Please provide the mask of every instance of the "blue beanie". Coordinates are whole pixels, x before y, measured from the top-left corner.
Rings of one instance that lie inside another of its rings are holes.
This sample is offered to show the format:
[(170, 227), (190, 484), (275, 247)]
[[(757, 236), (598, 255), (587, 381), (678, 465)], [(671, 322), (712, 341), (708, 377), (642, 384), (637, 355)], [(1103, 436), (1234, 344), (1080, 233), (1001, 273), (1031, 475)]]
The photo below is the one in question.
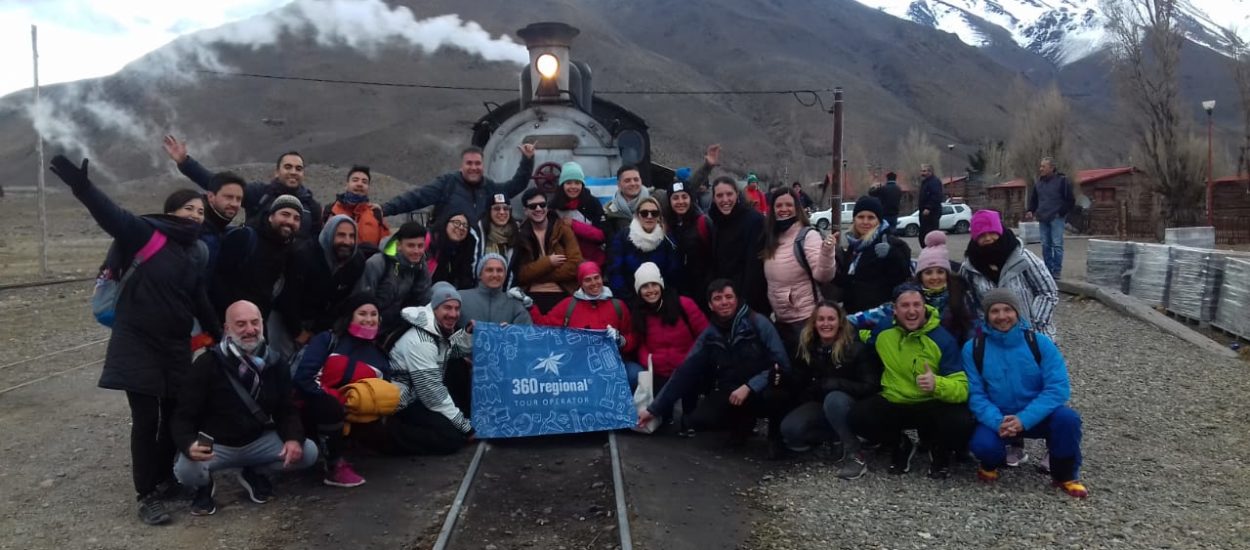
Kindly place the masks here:
[(692, 172), (691, 168), (687, 167), (680, 167), (675, 172), (675, 180), (682, 182), (689, 182)]
[(559, 184), (562, 185), (569, 181), (576, 181), (584, 183), (585, 179), (584, 172), (581, 166), (577, 162), (572, 161), (562, 164), (559, 180)]

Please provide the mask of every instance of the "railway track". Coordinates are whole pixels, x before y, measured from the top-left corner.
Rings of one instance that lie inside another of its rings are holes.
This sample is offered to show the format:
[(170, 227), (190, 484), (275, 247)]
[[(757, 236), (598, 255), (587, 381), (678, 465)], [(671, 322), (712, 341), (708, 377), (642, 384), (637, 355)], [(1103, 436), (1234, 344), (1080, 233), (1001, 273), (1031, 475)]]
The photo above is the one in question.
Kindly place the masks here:
[(433, 548), (440, 549), (529, 546), (543, 548), (616, 548), (633, 550), (620, 459), (615, 433), (610, 432), (604, 437), (602, 433), (491, 442), (479, 442), (446, 517)]
[(14, 283), (0, 284), (0, 291), (19, 289), (32, 288), (51, 286), (95, 280), (96, 277), (92, 276), (88, 277), (80, 277), (47, 281), (33, 281)]

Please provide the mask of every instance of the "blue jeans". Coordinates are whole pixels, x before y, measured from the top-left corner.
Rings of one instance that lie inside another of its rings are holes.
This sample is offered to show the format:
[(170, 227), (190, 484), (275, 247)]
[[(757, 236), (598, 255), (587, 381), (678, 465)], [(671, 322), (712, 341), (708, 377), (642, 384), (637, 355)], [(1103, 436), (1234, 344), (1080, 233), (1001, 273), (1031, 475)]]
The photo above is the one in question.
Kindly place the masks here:
[(1042, 245), (1043, 261), (1054, 279), (1058, 280), (1061, 276), (1064, 253), (1063, 245), (1065, 226), (1065, 218), (1060, 216), (1048, 221), (1039, 221), (1040, 236)]
[(174, 467), (174, 475), (180, 483), (189, 487), (203, 487), (210, 484), (212, 471), (236, 468), (255, 468), (267, 474), (283, 471), (290, 471), (309, 468), (316, 463), (318, 456), (317, 445), (307, 438), (303, 442), (303, 453), (301, 459), (287, 468), (283, 468), (283, 460), (279, 455), (283, 448), (284, 443), (275, 431), (266, 431), (254, 441), (242, 447), (231, 447), (219, 444), (213, 445), (213, 458), (207, 461), (193, 461), (182, 452), (178, 454)]
[[(1080, 444), (1082, 435), (1081, 430), (1082, 421), (1078, 413), (1069, 407), (1061, 406), (1050, 415), (1032, 428), (1023, 432), (1023, 438), (1046, 439), (1050, 456), (1052, 472), (1059, 481), (1078, 479), (1081, 460)], [(1001, 467), (1006, 461), (1006, 446), (1010, 439), (999, 438), (997, 427), (992, 428), (978, 423), (970, 442), (970, 449), (985, 469), (992, 470)], [(1071, 472), (1057, 472), (1055, 466), (1066, 463)]]

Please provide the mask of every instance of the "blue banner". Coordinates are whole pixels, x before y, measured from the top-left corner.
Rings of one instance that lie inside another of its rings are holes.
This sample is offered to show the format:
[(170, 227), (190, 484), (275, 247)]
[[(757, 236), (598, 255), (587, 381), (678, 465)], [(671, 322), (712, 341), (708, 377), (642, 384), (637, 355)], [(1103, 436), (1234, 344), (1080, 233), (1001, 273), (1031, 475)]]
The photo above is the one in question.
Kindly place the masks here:
[(479, 322), (474, 330), (472, 409), (472, 423), (479, 438), (504, 438), (613, 430), (634, 426), (637, 418), (623, 364), (615, 344), (603, 331), (519, 325), (504, 326)]

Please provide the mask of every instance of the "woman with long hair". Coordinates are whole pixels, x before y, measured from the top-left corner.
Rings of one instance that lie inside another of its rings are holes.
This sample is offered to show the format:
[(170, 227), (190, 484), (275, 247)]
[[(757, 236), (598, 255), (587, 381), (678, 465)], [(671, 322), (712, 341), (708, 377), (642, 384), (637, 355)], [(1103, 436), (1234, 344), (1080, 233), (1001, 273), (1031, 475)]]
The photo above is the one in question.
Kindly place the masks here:
[[(496, 254), (504, 258), (505, 267), (511, 264), (519, 224), (512, 216), (512, 208), (504, 194), (496, 194), (492, 198), (488, 216), (484, 217), (477, 227), (473, 228), (475, 242), (477, 246), (475, 253), (474, 273), (479, 273), (481, 269), (480, 263), (486, 254)], [(511, 287), (511, 272), (503, 288)]]
[(806, 324), (821, 297), (818, 285), (831, 282), (836, 272), (835, 259), (837, 232), (823, 239), (820, 233), (810, 227), (806, 212), (797, 204), (794, 194), (786, 189), (778, 189), (769, 194), (770, 206), (765, 225), (764, 248), (762, 252), (763, 266), (769, 301), (773, 311), (778, 332), (789, 354), (793, 355), (797, 347), (800, 332)]
[[(638, 372), (644, 371), (650, 359), (653, 371), (654, 391), (658, 394), (689, 353), (695, 342), (708, 326), (708, 320), (694, 300), (677, 294), (667, 283), (655, 263), (645, 262), (634, 272), (635, 297), (631, 303), (633, 331), (638, 343), (636, 351), (637, 366), (632, 369)], [(684, 417), (691, 415), (697, 402), (698, 393), (681, 396)], [(692, 435), (694, 430), (683, 428), (680, 435)]]
[(847, 238), (848, 246), (839, 254), (835, 282), (842, 292), (843, 303), (848, 313), (856, 313), (879, 306), (892, 300), (894, 288), (911, 277), (910, 248), (901, 240), (890, 234), (890, 226), (883, 218), (883, 206), (879, 200), (869, 195), (857, 199), (853, 210), (854, 220)]
[(643, 264), (649, 262), (657, 265), (666, 280), (675, 282), (680, 280), (680, 259), (676, 246), (668, 236), (661, 218), (662, 209), (659, 200), (653, 197), (646, 197), (639, 201), (634, 211), (634, 216), (628, 228), (615, 235), (610, 242), (606, 272), (608, 285), (617, 297), (629, 301), (635, 293), (634, 273)]
[(691, 183), (679, 181), (674, 183), (668, 195), (668, 207), (665, 214), (665, 225), (670, 238), (676, 244), (682, 276), (680, 281), (670, 284), (680, 295), (691, 299), (702, 306), (705, 300), (710, 241), (711, 237), (706, 217), (699, 207), (690, 187)]
[(732, 281), (741, 294), (740, 300), (756, 312), (767, 317), (771, 312), (763, 270), (761, 255), (765, 217), (742, 202), (737, 183), (732, 177), (720, 176), (713, 182), (713, 208), (708, 214), (711, 238), (709, 270), (707, 275), (710, 280), (724, 278)]
[(462, 212), (454, 212), (449, 217), (441, 232), (434, 236), (431, 243), (432, 250), (427, 255), (427, 264), (431, 277), (432, 283), (448, 282), (458, 289), (468, 289), (476, 286), (476, 276), (473, 268), (476, 263), (476, 252), (477, 248), (476, 237), (470, 230), (469, 216)]
[(579, 163), (570, 161), (562, 165), (559, 180), (559, 188), (552, 197), (550, 207), (559, 218), (567, 222), (576, 236), (584, 261), (592, 261), (603, 267), (606, 260), (605, 243), (609, 235), (605, 233), (604, 211), (599, 199), (586, 190), (584, 172)]
[(546, 197), (537, 188), (529, 188), (522, 194), (522, 203), (526, 211), (526, 218), (518, 230), (512, 266), (517, 286), (533, 300), (533, 304), (544, 314), (579, 287), (578, 268), (583, 260), (575, 235), (567, 222), (561, 220), (550, 211)]
[(801, 332), (798, 349), (793, 362), (793, 388), (804, 401), (783, 419), (780, 430), (786, 446), (793, 451), (803, 451), (821, 443), (836, 439), (842, 445), (842, 462), (837, 475), (845, 479), (859, 478), (866, 470), (866, 460), (861, 450), (861, 443), (850, 427), (848, 418), (852, 405), (858, 400), (877, 393), (880, 389), (881, 367), (876, 354), (858, 339), (841, 306), (831, 301), (821, 301)]

